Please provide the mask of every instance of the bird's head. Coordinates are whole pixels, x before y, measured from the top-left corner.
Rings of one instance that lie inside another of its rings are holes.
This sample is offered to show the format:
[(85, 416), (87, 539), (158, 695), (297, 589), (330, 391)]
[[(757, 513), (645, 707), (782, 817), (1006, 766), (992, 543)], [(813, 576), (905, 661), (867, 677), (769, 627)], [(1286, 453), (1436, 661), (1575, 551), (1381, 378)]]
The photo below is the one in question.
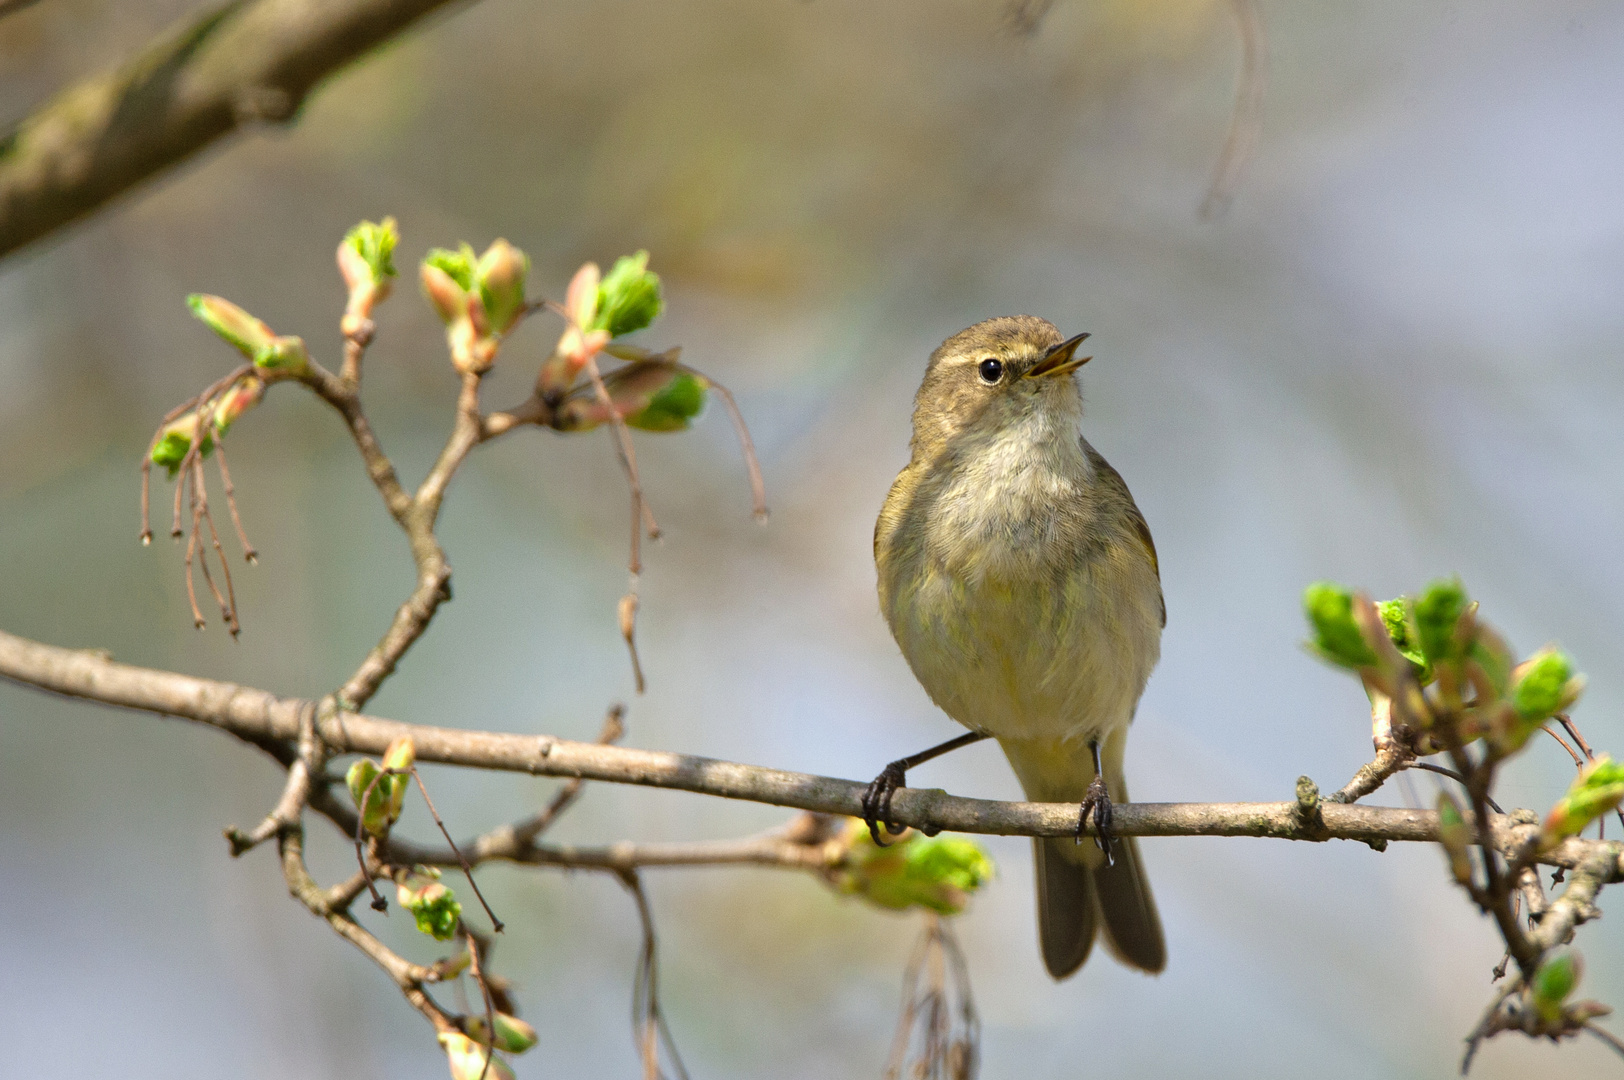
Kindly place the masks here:
[(933, 455), (964, 436), (992, 436), (1011, 426), (1040, 418), (1076, 425), (1081, 413), (1081, 395), (1072, 373), (1091, 358), (1074, 355), (1088, 333), (1065, 338), (1051, 322), (1034, 316), (1021, 315), (987, 319), (949, 338), (933, 352), (914, 404), (914, 452)]

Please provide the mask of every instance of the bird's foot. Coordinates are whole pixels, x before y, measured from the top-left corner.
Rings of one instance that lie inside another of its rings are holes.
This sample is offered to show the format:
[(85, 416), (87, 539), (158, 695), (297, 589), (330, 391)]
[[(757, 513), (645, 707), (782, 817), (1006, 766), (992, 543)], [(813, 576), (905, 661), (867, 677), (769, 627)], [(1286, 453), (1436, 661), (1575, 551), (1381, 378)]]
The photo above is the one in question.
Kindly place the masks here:
[(1096, 830), (1095, 841), (1105, 855), (1107, 866), (1112, 862), (1112, 829), (1113, 807), (1102, 777), (1096, 773), (1080, 805), (1077, 839), (1079, 843), (1086, 830), (1090, 815), (1092, 814)]
[(891, 819), (891, 803), (896, 790), (905, 786), (907, 759), (890, 762), (868, 786), (861, 800), (863, 816), (875, 845), (882, 847), (887, 846), (887, 841), (882, 837), (879, 826), (883, 821), (887, 834), (897, 835), (906, 830)]

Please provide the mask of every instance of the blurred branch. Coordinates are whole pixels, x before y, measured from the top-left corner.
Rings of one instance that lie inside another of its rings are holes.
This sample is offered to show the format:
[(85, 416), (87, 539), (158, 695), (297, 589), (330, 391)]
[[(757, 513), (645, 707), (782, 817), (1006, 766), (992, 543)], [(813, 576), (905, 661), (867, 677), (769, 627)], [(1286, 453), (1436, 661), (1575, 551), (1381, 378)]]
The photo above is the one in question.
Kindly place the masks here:
[(317, 83), (445, 3), (441, 0), (256, 0), (235, 0), (200, 17), (192, 16), (168, 28), (125, 63), (68, 87), (0, 137), (0, 258), (97, 208), (109, 200), (245, 125), (291, 121)]
[[(397, 737), (411, 737), (420, 762), (659, 787), (848, 816), (860, 815), (863, 783), (674, 753), (633, 749), (540, 736), (448, 729), (342, 712), (317, 719), (317, 735), (331, 753), (382, 754)], [(99, 653), (58, 648), (0, 632), (0, 675), (31, 687), (106, 704), (184, 718), (215, 727), (261, 746), (297, 741), (308, 702), (241, 686), (117, 663)], [(1143, 803), (1119, 805), (1112, 828), (1123, 836), (1249, 836), (1318, 841), (1331, 840), (1436, 842), (1439, 838), (1437, 813), (1429, 811), (1298, 800), (1274, 803)], [(1004, 835), (1069, 836), (1077, 833), (1076, 805), (992, 801), (951, 796), (940, 790), (901, 789), (892, 810), (897, 823), (923, 829)], [(1600, 842), (1572, 838), (1538, 856), (1542, 864), (1575, 868), (1597, 851), (1618, 849)], [(1494, 845), (1509, 854), (1522, 853), (1536, 827), (1496, 815), (1489, 817)]]

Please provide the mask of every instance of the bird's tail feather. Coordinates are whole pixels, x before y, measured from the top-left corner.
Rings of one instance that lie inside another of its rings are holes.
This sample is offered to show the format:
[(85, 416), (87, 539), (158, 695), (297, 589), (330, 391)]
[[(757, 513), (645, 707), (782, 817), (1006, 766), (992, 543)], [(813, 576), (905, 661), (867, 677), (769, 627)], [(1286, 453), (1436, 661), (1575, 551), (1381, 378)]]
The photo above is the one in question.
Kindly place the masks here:
[[(1034, 840), (1040, 941), (1046, 968), (1055, 979), (1065, 979), (1087, 960), (1097, 930), (1103, 928), (1107, 948), (1122, 963), (1150, 973), (1160, 973), (1167, 963), (1164, 934), (1134, 837), (1118, 837), (1112, 842), (1112, 862), (1107, 866), (1092, 839), (1051, 838)], [(1000, 740), (1029, 798), (1041, 801), (1080, 801), (1093, 777), (1092, 755), (1084, 748)], [(1113, 732), (1103, 751), (1108, 791), (1115, 802), (1129, 801), (1122, 769), (1122, 736)]]

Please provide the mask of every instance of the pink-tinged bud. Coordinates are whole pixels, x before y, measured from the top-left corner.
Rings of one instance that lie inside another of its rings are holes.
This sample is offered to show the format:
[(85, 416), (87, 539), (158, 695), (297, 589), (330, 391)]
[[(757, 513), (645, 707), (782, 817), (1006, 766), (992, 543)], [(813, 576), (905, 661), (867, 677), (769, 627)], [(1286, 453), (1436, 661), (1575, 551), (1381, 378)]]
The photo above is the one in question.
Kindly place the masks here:
[(481, 1075), (487, 1080), (516, 1080), (509, 1066), (491, 1050), (477, 1043), (461, 1032), (440, 1032), (437, 1037), (447, 1053), (452, 1080), (480, 1080)]
[(570, 322), (579, 328), (585, 329), (591, 327), (596, 315), (601, 274), (598, 265), (589, 261), (579, 269), (567, 289), (565, 306), (566, 316)]
[(464, 317), (467, 309), (468, 294), (445, 270), (426, 262), (421, 267), (421, 282), (424, 293), (443, 321), (448, 325)]
[(215, 410), (213, 421), (215, 430), (223, 436), (234, 422), (263, 399), (266, 385), (259, 377), (251, 375), (238, 381), (223, 394)]
[(187, 297), (187, 303), (195, 316), (223, 339), (230, 343), (251, 360), (274, 344), (277, 335), (266, 324), (233, 303), (221, 297), (205, 294), (193, 294)]
[(373, 285), (371, 268), (364, 257), (347, 239), (337, 247), (336, 261), (347, 290), (352, 295), (361, 289)]

